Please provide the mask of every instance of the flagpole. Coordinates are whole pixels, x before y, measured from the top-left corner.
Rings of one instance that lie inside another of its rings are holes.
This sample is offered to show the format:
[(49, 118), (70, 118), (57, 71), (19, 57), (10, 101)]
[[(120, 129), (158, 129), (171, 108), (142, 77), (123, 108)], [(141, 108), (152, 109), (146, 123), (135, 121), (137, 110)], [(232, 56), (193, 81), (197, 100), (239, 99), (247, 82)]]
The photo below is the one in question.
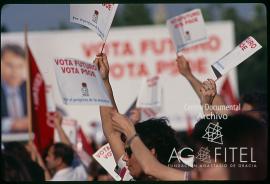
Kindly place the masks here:
[[(102, 55), (104, 47), (105, 47), (105, 45), (108, 35), (107, 35), (103, 43), (101, 51), (101, 55)], [(110, 29), (110, 27), (108, 31), (109, 33)]]
[(31, 67), (29, 58), (28, 47), (28, 40), (27, 35), (28, 27), (26, 23), (24, 32), (25, 42), (25, 50), (26, 54), (27, 68), (27, 81), (26, 79), (27, 87), (27, 112), (28, 122), (28, 126), (29, 142), (33, 141), (32, 140), (32, 105), (31, 94), (30, 73), (30, 67)]
[(106, 41), (106, 39), (103, 43), (101, 51), (101, 55), (102, 54)]

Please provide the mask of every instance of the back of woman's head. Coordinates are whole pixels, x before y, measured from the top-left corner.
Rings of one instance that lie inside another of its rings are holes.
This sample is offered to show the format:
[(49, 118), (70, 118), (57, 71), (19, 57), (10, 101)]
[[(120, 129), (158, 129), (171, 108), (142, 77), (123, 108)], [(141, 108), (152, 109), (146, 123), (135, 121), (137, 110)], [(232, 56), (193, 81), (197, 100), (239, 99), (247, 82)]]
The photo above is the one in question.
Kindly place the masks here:
[[(198, 152), (201, 147), (206, 147), (209, 149), (211, 158), (215, 158), (216, 157), (215, 153), (216, 149), (228, 151), (226, 155), (225, 153), (218, 155), (219, 162), (229, 164), (232, 159), (237, 167), (229, 167), (230, 179), (237, 180), (246, 180), (263, 179), (266, 177), (267, 159), (267, 124), (257, 120), (249, 116), (241, 114), (236, 114), (238, 115), (229, 116), (228, 119), (215, 120), (215, 121), (204, 119), (200, 120), (195, 126), (193, 131), (192, 138), (194, 142), (196, 152)], [(256, 161), (256, 168), (252, 167), (244, 167), (238, 168), (239, 164), (242, 164), (240, 153), (240, 149), (245, 151), (244, 156), (246, 159), (252, 157), (252, 161)], [(222, 144), (218, 144), (210, 141), (207, 139), (208, 138), (211, 139), (211, 135), (213, 139), (214, 138), (218, 138), (219, 135)], [(234, 155), (231, 153), (229, 154), (228, 152), (231, 148), (235, 148)], [(213, 125), (210, 129), (208, 125)], [(206, 136), (207, 138), (202, 138)]]
[(31, 157), (29, 153), (26, 149), (23, 143), (19, 142), (9, 142), (4, 144), (5, 150), (6, 151), (11, 153), (15, 155), (19, 155), (20, 159), (24, 160), (25, 161), (31, 160)]
[(139, 135), (141, 139), (144, 143), (148, 149), (150, 149), (154, 148), (156, 152), (157, 158), (160, 162), (166, 165), (168, 164), (168, 161), (172, 151), (174, 148), (178, 149), (179, 145), (176, 138), (176, 134), (174, 130), (167, 124), (168, 120), (164, 118), (159, 118), (161, 119), (150, 119), (146, 121), (139, 123), (138, 122), (135, 126), (136, 131)]
[[(2, 177), (1, 178), (5, 181), (32, 181), (32, 179), (28, 170), (24, 163), (20, 159), (16, 158), (13, 154), (10, 154), (4, 151), (3, 153), (2, 151), (2, 166), (1, 173)], [(19, 158), (19, 155), (18, 156)]]

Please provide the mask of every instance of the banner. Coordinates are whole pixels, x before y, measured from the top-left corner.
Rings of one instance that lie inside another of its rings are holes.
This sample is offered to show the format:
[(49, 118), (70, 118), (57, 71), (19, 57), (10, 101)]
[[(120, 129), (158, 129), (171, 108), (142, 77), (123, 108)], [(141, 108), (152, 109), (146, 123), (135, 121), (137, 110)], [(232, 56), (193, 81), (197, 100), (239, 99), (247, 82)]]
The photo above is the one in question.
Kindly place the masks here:
[(207, 35), (206, 28), (202, 14), (200, 9), (194, 9), (194, 10), (187, 12), (169, 19), (166, 22), (170, 34), (177, 52), (177, 53), (181, 51), (182, 49), (196, 44), (201, 43), (207, 40)]
[(252, 37), (250, 36), (240, 44), (239, 45), (216, 62), (213, 64), (211, 66), (216, 76), (216, 78), (219, 78), (248, 58), (260, 49), (263, 47)]
[[(191, 106), (200, 106), (200, 100), (189, 83), (183, 76), (179, 74), (176, 63), (176, 51), (167, 29), (165, 25), (123, 27), (112, 28), (104, 49), (110, 65), (110, 81), (118, 108), (120, 113), (124, 113), (130, 106), (138, 96), (143, 78), (159, 75), (164, 82), (162, 84), (162, 108), (157, 117), (167, 116), (171, 126), (177, 130), (183, 130), (187, 128), (186, 119), (186, 109), (191, 117), (193, 126), (197, 121), (198, 112), (203, 114), (201, 109), (188, 108)], [(88, 30), (66, 30), (64, 31), (54, 31), (30, 32), (29, 39), (33, 52), (46, 83), (51, 84), (56, 105), (66, 111), (69, 117), (76, 119), (79, 122), (86, 134), (93, 133), (103, 134), (101, 128), (96, 131), (91, 131), (90, 123), (95, 122), (100, 125), (99, 106), (73, 105), (67, 105), (63, 103), (62, 96), (59, 90), (53, 64), (55, 58), (71, 58), (75, 57), (83, 61), (93, 62), (103, 43), (102, 40), (98, 41), (95, 33)], [(190, 67), (195, 77), (202, 81), (216, 77), (211, 67), (212, 64), (235, 47), (234, 40), (234, 24), (230, 21), (217, 21), (215, 22), (207, 22), (206, 27), (208, 35), (208, 41), (186, 48), (181, 51), (190, 64)], [(1, 45), (8, 43), (24, 44), (23, 33), (3, 33), (1, 36)], [(236, 68), (233, 68), (226, 76), (230, 82), (234, 97), (238, 97), (238, 86)], [(222, 77), (216, 82), (218, 94), (226, 77)]]
[(32, 122), (34, 135), (34, 142), (36, 145), (38, 149), (39, 153), (43, 154), (48, 147), (52, 144), (53, 140), (53, 133), (54, 128), (48, 124), (47, 117), (47, 110), (45, 88), (45, 83), (41, 74), (37, 66), (34, 58), (30, 49), (28, 45), (27, 46), (27, 50), (29, 58), (30, 66), (30, 84), (31, 88), (32, 108)]
[(64, 102), (66, 104), (72, 104), (95, 105), (102, 105), (111, 106), (111, 102), (107, 94), (106, 89), (102, 80), (98, 69), (95, 64), (88, 63), (75, 59), (66, 59), (60, 58), (54, 60), (54, 66), (57, 78), (58, 86)]
[(155, 76), (143, 80), (139, 96), (137, 102), (136, 107), (143, 108), (156, 107), (160, 107), (161, 105), (161, 97), (162, 89), (159, 76)]
[(97, 152), (93, 154), (93, 156), (98, 163), (113, 177), (116, 181), (120, 181), (121, 179), (121, 178), (114, 170), (116, 166), (115, 160), (114, 159), (113, 154), (109, 145), (109, 143), (107, 143), (107, 144), (101, 147)]
[(76, 23), (80, 24), (89, 28), (98, 34), (98, 35), (101, 39), (105, 41), (109, 32), (114, 16), (118, 6), (118, 4), (71, 4), (70, 7), (70, 21)]

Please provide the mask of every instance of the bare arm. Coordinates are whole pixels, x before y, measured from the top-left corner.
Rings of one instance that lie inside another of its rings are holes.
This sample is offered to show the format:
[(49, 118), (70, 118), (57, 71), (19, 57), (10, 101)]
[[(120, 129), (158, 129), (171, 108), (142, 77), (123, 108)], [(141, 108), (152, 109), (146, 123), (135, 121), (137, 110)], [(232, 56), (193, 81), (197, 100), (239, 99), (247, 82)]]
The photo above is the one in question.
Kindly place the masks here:
[(169, 181), (170, 179), (171, 181), (178, 180), (184, 180), (184, 171), (182, 171), (168, 167), (162, 164), (152, 155), (150, 151), (143, 143), (139, 137), (137, 137), (131, 142), (130, 146), (136, 158), (142, 167), (145, 174), (148, 175), (152, 176), (158, 179), (163, 180)]
[(103, 132), (106, 138), (109, 143), (115, 159), (117, 162), (124, 153), (125, 153), (124, 149), (124, 145), (122, 141), (121, 140), (121, 134), (113, 129), (112, 124), (111, 113), (114, 111), (118, 112), (118, 111), (114, 98), (112, 89), (109, 80), (109, 66), (108, 61), (106, 55), (102, 54), (104, 55), (98, 55), (95, 60), (94, 62), (98, 67), (102, 78), (106, 89), (113, 106), (112, 107), (104, 106), (100, 106), (100, 113), (102, 124)]
[[(166, 166), (160, 163), (154, 156), (150, 151), (144, 144), (138, 136), (134, 137), (136, 138), (133, 138), (130, 144), (130, 148), (131, 148), (134, 155), (141, 166), (143, 170), (146, 175), (149, 175), (161, 180), (184, 180), (184, 171), (177, 170)], [(126, 117), (116, 112), (112, 115), (114, 129), (125, 134), (127, 138), (127, 140), (130, 140), (136, 133), (133, 123)]]
[(35, 145), (32, 141), (29, 141), (27, 145), (26, 144), (26, 149), (30, 152), (31, 156), (31, 159), (35, 162), (43, 169), (46, 182), (47, 181), (51, 179), (51, 177), (50, 172), (48, 170), (45, 163), (44, 162)]
[(216, 95), (216, 86), (214, 81), (210, 79), (207, 79), (209, 80), (203, 82), (200, 89), (201, 95), (201, 103), (205, 116), (211, 115), (217, 113), (211, 109), (213, 102), (214, 99)]
[(62, 117), (60, 113), (58, 112), (56, 112), (55, 118), (54, 123), (55, 121), (55, 127), (59, 135), (61, 142), (72, 147), (73, 146), (71, 142), (70, 141), (70, 140), (64, 131), (61, 125), (62, 119)]
[[(176, 60), (178, 69), (180, 74), (182, 74), (188, 81), (191, 85), (194, 90), (199, 98), (201, 99), (202, 97), (201, 88), (203, 84), (203, 83), (196, 78), (192, 73), (190, 68), (189, 63), (185, 58), (184, 56), (178, 56)], [(225, 105), (225, 103), (223, 99), (220, 95), (215, 95), (215, 96), (212, 102), (212, 105), (217, 105), (215, 106), (221, 105)], [(222, 110), (218, 111), (215, 113), (224, 114), (230, 114), (230, 111)]]

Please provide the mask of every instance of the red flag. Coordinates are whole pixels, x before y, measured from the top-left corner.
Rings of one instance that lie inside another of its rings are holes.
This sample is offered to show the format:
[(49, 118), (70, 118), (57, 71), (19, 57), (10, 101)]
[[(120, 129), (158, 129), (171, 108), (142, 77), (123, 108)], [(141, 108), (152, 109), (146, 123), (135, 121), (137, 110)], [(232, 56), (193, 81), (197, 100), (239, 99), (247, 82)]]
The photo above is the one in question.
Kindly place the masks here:
[(53, 140), (54, 128), (48, 125), (47, 122), (47, 113), (46, 96), (46, 92), (45, 83), (41, 74), (37, 66), (34, 58), (28, 45), (27, 46), (27, 50), (29, 58), (30, 66), (30, 78), (32, 110), (32, 123), (33, 131), (35, 136), (34, 138), (34, 142), (36, 145), (40, 153), (43, 154), (46, 149), (53, 143)]
[(233, 93), (231, 85), (228, 77), (227, 77), (224, 82), (221, 88), (221, 90), (220, 94), (223, 98), (225, 102), (225, 104), (230, 105), (237, 105), (239, 103), (237, 99)]
[(81, 141), (83, 150), (84, 150), (91, 156), (94, 152), (93, 148), (92, 147), (87, 140), (87, 139), (80, 126), (77, 133), (77, 135), (79, 140)]

